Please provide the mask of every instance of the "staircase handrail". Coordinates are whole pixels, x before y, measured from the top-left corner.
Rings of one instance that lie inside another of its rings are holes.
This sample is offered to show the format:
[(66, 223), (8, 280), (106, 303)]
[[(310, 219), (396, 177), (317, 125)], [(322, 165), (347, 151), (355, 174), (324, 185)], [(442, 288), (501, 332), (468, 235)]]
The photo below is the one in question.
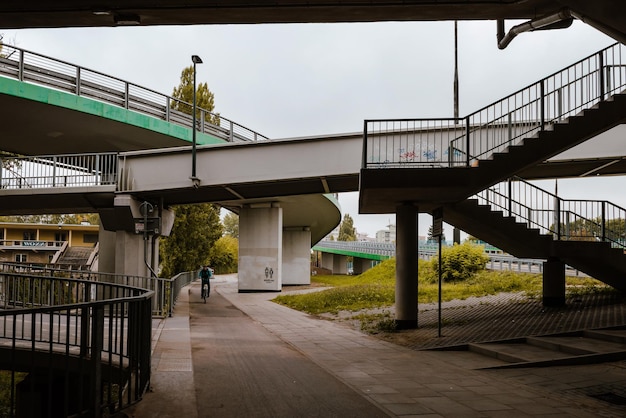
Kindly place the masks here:
[(364, 139), (363, 168), (436, 168), (469, 167), (484, 159), (515, 145), (545, 129), (549, 125), (561, 121), (593, 106), (626, 88), (626, 45), (616, 43), (509, 95), (462, 118), (370, 119), (364, 121)]
[(551, 234), (557, 240), (585, 240), (609, 242), (613, 247), (626, 248), (626, 209), (606, 200), (592, 200), (564, 199), (529, 182), (518, 177), (514, 177), (494, 185), (480, 192), (474, 196), (481, 204), (486, 204), (503, 211), (506, 216), (514, 217), (518, 221), (526, 224), (531, 228), (538, 228), (542, 234)]
[[(192, 104), (104, 73), (4, 43), (0, 57), (0, 75), (52, 88), (107, 103), (186, 127), (193, 128)], [(217, 137), (229, 142), (241, 142), (267, 140), (267, 137), (246, 127), (209, 110), (197, 107), (197, 128), (200, 132)], [(179, 110), (188, 108), (188, 112)]]

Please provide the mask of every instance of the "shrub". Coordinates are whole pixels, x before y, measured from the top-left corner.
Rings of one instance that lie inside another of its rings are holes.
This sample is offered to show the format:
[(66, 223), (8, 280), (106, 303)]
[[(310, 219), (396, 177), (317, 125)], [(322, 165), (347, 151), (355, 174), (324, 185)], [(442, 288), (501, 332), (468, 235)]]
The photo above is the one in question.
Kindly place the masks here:
[[(467, 242), (460, 245), (456, 244), (451, 247), (444, 247), (442, 250), (442, 280), (449, 282), (460, 281), (470, 279), (478, 272), (484, 270), (489, 259), (489, 257), (485, 254), (482, 246)], [(430, 261), (432, 270), (437, 277), (439, 273), (439, 262), (438, 257), (433, 257)]]

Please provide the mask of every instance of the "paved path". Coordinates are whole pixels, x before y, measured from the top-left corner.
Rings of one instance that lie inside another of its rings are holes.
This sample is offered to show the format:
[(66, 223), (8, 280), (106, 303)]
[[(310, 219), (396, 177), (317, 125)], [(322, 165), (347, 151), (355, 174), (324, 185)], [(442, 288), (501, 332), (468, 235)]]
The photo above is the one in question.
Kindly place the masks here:
[(620, 391), (626, 383), (626, 363), (622, 362), (603, 365), (491, 371), (471, 370), (473, 358), (459, 353), (444, 353), (412, 350), (382, 341), (331, 321), (319, 320), (268, 301), (276, 295), (272, 293), (239, 293), (232, 278), (218, 277), (212, 288), (213, 294), (206, 305), (199, 303), (199, 284), (195, 284), (180, 298), (173, 318), (169, 318), (155, 332), (156, 343), (153, 364), (153, 390), (128, 414), (137, 417), (351, 417), (401, 416), (405, 417), (626, 417), (626, 407), (613, 405), (587, 396), (591, 387), (612, 392)]

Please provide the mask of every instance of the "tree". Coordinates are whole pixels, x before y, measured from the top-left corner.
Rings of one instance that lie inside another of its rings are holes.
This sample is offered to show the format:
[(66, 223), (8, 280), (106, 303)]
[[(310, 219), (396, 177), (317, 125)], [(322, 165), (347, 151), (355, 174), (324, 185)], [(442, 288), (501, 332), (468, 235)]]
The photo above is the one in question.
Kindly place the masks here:
[(237, 272), (238, 262), (238, 240), (230, 235), (225, 235), (216, 241), (210, 251), (211, 265), (217, 274), (224, 274)]
[(161, 269), (161, 277), (171, 277), (180, 272), (197, 270), (201, 265), (212, 264), (211, 255), (211, 249), (216, 241), (222, 236), (222, 227), (219, 216), (219, 207), (212, 204), (196, 204), (194, 205), (179, 205), (173, 208), (176, 215), (173, 227), (170, 236), (162, 239), (160, 247)]
[(337, 241), (356, 241), (356, 230), (353, 224), (353, 219), (349, 214), (345, 214), (342, 222), (341, 222), (338, 236)]
[(237, 214), (230, 212), (223, 218), (224, 233), (228, 236), (238, 239), (239, 237), (239, 218)]
[[(172, 97), (181, 101), (171, 101), (171, 108), (190, 115), (193, 113), (193, 102), (194, 68), (193, 65), (182, 70), (179, 86), (173, 89)], [(206, 82), (197, 85), (196, 94), (196, 120), (200, 121), (201, 115), (201, 109), (207, 111), (204, 116), (205, 121), (215, 125), (219, 125), (219, 114), (209, 113), (214, 111), (214, 94), (209, 90)]]
[[(427, 240), (429, 243), (438, 242), (438, 240), (437, 238), (433, 236), (433, 227), (434, 226), (430, 225), (428, 231)], [(444, 242), (445, 242), (445, 232), (444, 234), (442, 230), (441, 241)]]

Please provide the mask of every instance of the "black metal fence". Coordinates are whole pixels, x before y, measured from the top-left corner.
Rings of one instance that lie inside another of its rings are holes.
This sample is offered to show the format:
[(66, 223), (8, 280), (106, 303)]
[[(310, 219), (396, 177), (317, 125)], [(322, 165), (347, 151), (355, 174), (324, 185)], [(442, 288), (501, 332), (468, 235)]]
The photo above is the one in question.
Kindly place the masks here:
[(150, 381), (152, 312), (151, 305), (152, 291), (130, 286), (76, 279), (8, 272), (0, 272), (0, 368), (8, 385), (3, 385), (6, 402), (0, 406), (0, 415), (11, 417), (38, 417), (81, 416), (98, 417), (113, 413), (140, 400)]

